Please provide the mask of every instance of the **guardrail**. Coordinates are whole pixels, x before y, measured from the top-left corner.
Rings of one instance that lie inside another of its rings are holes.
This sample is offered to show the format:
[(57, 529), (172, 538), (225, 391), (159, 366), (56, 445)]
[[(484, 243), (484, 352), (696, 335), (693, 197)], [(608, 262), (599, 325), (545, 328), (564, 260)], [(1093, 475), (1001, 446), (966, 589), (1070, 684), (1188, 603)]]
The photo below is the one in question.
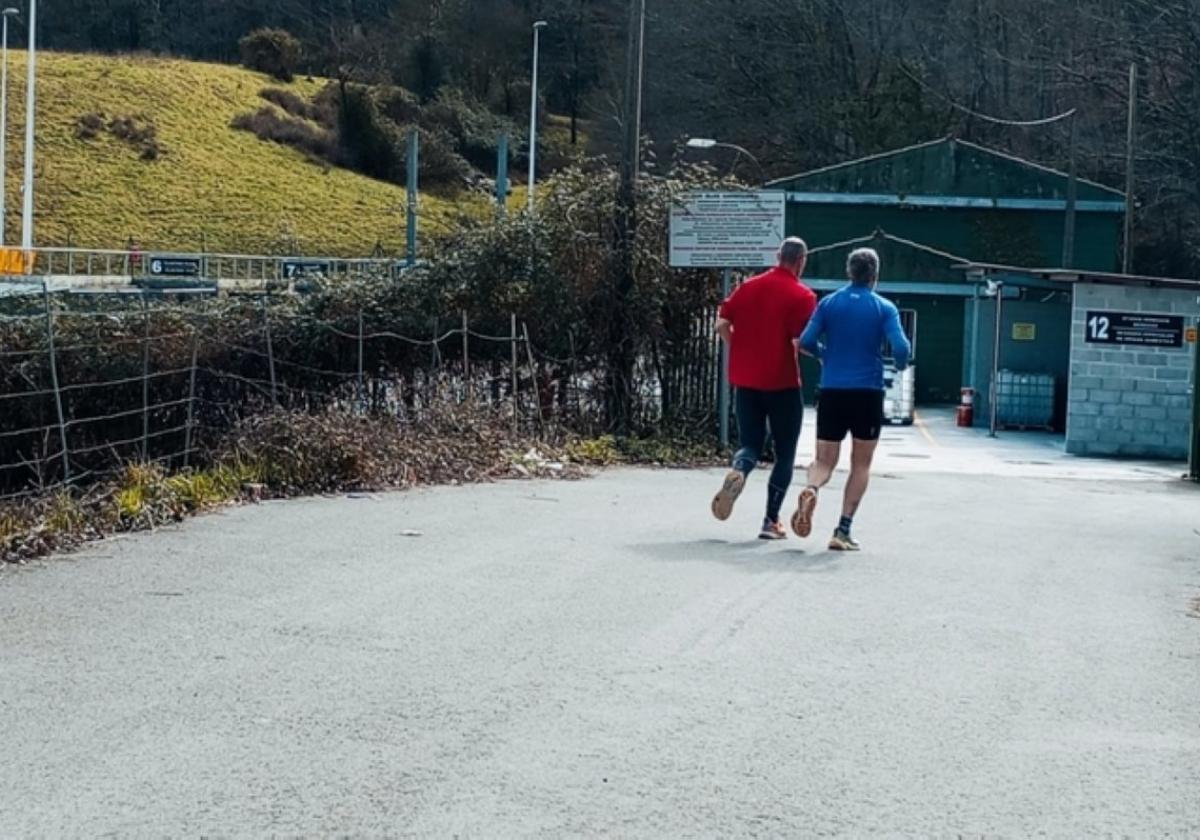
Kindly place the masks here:
[(383, 273), (397, 277), (409, 267), (405, 260), (390, 258), (362, 258), (350, 259), (334, 257), (242, 255), (65, 248), (38, 248), (31, 276), (44, 277), (91, 279), (95, 281), (181, 280), (214, 281), (221, 283), (247, 283), (290, 282), (315, 275), (334, 280), (352, 278)]

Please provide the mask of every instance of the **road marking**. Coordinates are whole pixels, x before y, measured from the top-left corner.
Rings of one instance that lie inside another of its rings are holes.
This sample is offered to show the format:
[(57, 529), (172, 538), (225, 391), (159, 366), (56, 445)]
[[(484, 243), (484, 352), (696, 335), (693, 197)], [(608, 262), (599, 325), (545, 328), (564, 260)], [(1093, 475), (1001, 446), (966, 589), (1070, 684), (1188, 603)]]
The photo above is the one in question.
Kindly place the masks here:
[(914, 422), (920, 432), (929, 444), (936, 447), (941, 446), (934, 438), (926, 425), (918, 413), (914, 410)]

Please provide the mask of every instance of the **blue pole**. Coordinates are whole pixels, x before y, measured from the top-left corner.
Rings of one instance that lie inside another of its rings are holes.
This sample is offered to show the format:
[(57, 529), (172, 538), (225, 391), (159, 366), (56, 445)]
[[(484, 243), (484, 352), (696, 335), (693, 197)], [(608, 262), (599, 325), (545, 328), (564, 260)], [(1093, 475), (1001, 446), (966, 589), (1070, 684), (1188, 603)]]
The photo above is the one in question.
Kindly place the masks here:
[(500, 214), (504, 215), (509, 187), (508, 170), (509, 136), (505, 133), (500, 136), (498, 144), (498, 154), (496, 184), (496, 198)]
[(417, 256), (417, 218), (419, 155), (419, 133), (414, 127), (409, 134), (407, 148), (407, 263), (410, 267), (415, 265)]

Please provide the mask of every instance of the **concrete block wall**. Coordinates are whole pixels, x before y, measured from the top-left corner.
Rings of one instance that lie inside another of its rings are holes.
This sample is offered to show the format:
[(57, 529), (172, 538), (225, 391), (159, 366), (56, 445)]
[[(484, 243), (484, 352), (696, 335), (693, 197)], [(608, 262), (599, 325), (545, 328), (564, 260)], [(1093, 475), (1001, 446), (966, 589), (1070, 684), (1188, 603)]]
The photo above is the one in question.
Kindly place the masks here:
[(1066, 446), (1068, 452), (1081, 455), (1186, 460), (1190, 452), (1195, 346), (1185, 342), (1182, 348), (1089, 344), (1085, 340), (1087, 311), (1135, 312), (1184, 316), (1186, 326), (1195, 325), (1200, 314), (1200, 292), (1171, 289), (1076, 283), (1072, 316), (1071, 354)]

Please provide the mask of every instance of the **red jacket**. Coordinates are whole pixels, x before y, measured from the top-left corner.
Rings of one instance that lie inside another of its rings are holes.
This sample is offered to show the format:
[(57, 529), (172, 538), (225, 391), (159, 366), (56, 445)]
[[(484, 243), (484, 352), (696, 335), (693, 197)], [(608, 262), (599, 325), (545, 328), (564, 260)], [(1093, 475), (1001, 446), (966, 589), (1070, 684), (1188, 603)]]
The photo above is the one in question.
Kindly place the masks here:
[(796, 349), (794, 343), (805, 329), (815, 310), (817, 301), (815, 294), (788, 270), (776, 267), (741, 284), (721, 306), (719, 316), (734, 325), (729, 355), (729, 379), (733, 386), (768, 391), (776, 391), (801, 387), (801, 378)]

